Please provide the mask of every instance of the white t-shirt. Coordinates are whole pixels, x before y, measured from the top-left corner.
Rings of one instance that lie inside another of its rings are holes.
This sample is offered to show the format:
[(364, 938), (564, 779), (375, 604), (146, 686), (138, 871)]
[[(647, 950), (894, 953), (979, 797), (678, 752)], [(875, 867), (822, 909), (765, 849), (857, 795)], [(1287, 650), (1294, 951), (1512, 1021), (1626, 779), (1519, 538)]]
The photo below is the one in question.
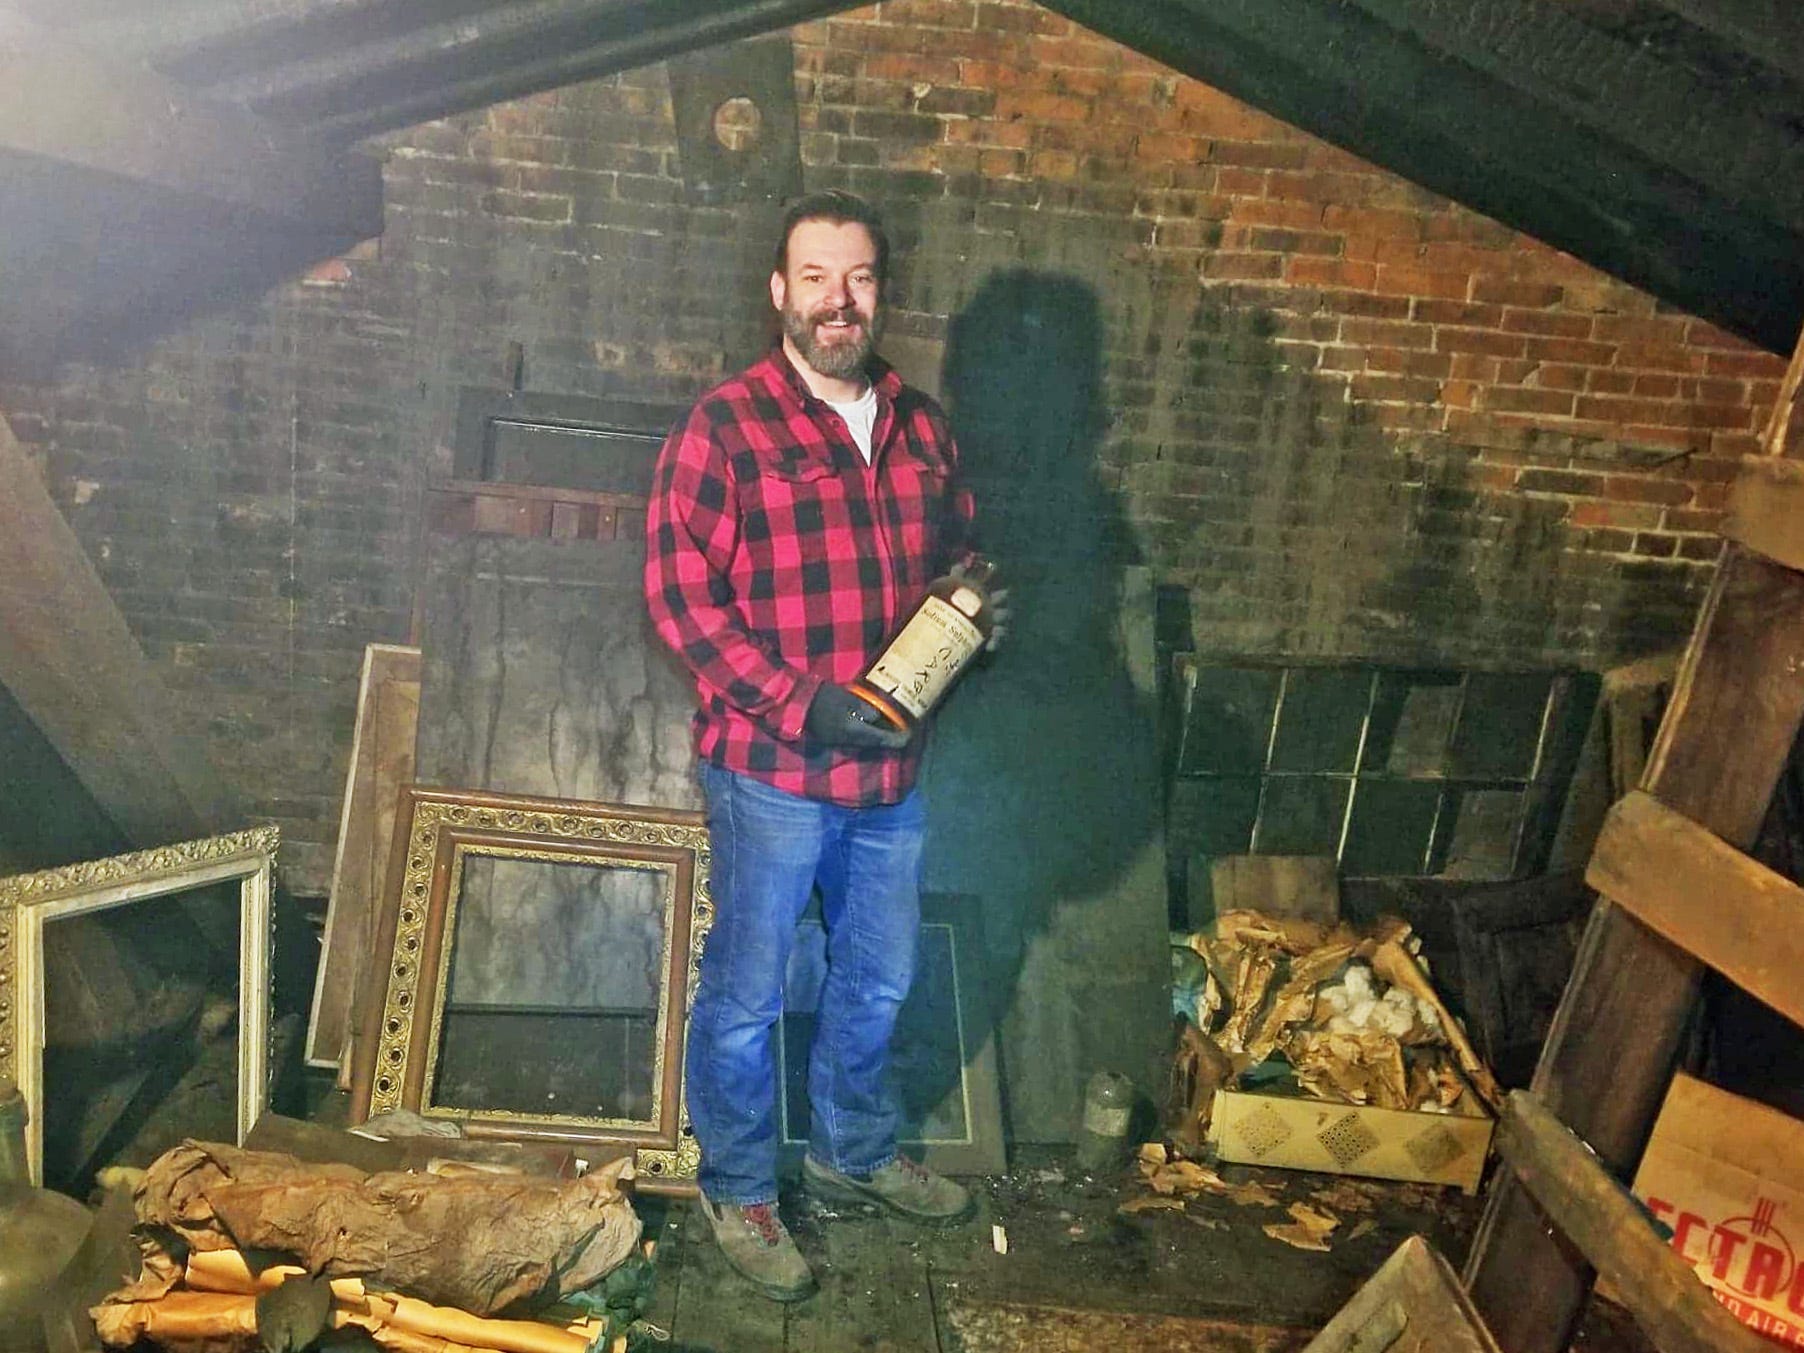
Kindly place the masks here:
[(873, 386), (867, 384), (864, 393), (856, 400), (845, 402), (826, 400), (830, 407), (840, 414), (867, 464), (871, 463), (873, 454), (872, 443), (877, 403)]

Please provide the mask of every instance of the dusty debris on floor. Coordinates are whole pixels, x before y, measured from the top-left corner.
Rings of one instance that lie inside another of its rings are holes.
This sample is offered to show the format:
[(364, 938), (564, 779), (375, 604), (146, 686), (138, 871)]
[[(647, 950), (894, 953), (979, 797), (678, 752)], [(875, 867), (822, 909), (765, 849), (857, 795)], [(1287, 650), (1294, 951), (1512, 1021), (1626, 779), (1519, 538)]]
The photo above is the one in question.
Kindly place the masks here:
[[(1067, 1350), (1242, 1349), (1259, 1353), (1300, 1348), (1403, 1238), (1421, 1230), (1449, 1252), (1461, 1252), (1476, 1214), (1476, 1202), (1452, 1190), (1235, 1166), (1209, 1172), (1223, 1187), (1155, 1194), (1138, 1168), (1092, 1176), (1075, 1168), (1068, 1149), (1022, 1147), (1009, 1173), (971, 1181), (980, 1198), (980, 1214), (965, 1227), (929, 1233), (864, 1208), (823, 1207), (801, 1194), (784, 1194), (783, 1211), (822, 1285), (818, 1296), (786, 1309), (759, 1300), (727, 1270), (704, 1226), (689, 1219), (686, 1205), (645, 1203), (649, 1235), (657, 1235), (659, 1279), (651, 1318), (688, 1349), (728, 1353), (837, 1353), (860, 1349), (905, 1353), (1061, 1353)], [(1375, 1223), (1356, 1237), (1345, 1224), (1332, 1234), (1327, 1252), (1298, 1250), (1261, 1233), (1263, 1223), (1298, 1224), (1291, 1206)], [(1122, 1210), (1137, 1198), (1162, 1198), (1159, 1211)], [(997, 1226), (1009, 1237), (1005, 1253), (991, 1244)]]

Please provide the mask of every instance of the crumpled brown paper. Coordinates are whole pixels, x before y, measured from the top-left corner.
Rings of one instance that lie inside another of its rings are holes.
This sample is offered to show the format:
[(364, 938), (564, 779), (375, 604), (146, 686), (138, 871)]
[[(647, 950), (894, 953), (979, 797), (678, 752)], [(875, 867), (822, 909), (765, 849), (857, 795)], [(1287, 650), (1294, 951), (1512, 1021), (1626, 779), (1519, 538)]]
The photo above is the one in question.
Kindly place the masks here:
[[(1409, 923), (1389, 915), (1366, 927), (1323, 923), (1241, 909), (1222, 912), (1213, 930), (1184, 937), (1183, 945), (1202, 959), (1207, 971), (1206, 999), (1198, 1003), (1202, 1026), (1185, 1025), (1180, 1035), (1167, 1102), (1167, 1133), (1180, 1150), (1194, 1153), (1204, 1139), (1216, 1091), (1277, 1052), (1290, 1063), (1304, 1092), (1326, 1100), (1399, 1109), (1447, 1111), (1466, 1091), (1455, 1062), (1480, 1098), (1499, 1110), (1502, 1096), (1493, 1077), (1434, 988), (1412, 948)], [(1392, 989), (1378, 1005), (1374, 976)]]
[(364, 1174), (350, 1166), (306, 1164), (290, 1156), (190, 1141), (164, 1154), (148, 1169), (135, 1198), (140, 1222), (173, 1230), (196, 1250), (263, 1249), (291, 1253), (310, 1273), (371, 1279), (431, 1302), (486, 1316), (529, 1298), (553, 1299), (596, 1283), (629, 1256), (640, 1239), (641, 1223), (619, 1188), (631, 1165), (624, 1159), (572, 1181), (489, 1175), (448, 1178), (410, 1173)]

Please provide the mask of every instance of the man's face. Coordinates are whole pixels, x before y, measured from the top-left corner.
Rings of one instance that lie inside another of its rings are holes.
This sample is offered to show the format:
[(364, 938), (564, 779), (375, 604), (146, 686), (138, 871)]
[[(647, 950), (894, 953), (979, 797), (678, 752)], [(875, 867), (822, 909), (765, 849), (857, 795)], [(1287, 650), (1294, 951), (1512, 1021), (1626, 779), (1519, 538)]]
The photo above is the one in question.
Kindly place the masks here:
[(771, 274), (771, 299), (782, 318), (784, 333), (795, 353), (821, 376), (849, 380), (862, 372), (873, 350), (880, 313), (880, 283), (875, 242), (863, 224), (805, 220), (796, 224), (789, 237), (785, 270)]

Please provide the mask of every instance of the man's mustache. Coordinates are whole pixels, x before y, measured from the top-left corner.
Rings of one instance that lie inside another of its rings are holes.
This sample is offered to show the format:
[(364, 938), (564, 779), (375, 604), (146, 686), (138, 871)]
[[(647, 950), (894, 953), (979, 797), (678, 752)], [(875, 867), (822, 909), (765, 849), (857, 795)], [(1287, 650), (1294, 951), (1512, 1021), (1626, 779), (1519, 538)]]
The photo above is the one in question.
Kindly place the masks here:
[(815, 310), (810, 316), (810, 322), (817, 324), (827, 322), (856, 323), (863, 327), (868, 327), (868, 318), (854, 306), (839, 308), (825, 307)]

